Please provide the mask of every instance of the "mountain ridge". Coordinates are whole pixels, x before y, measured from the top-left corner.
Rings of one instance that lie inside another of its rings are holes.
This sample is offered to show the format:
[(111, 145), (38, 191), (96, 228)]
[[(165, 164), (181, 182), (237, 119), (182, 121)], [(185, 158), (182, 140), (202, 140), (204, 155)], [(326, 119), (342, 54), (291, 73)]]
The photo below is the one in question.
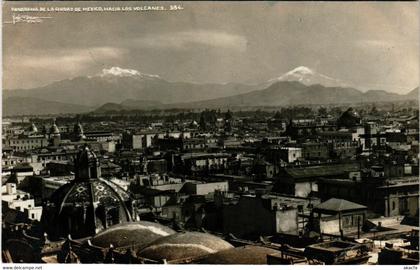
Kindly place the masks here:
[(47, 85), (30, 89), (6, 89), (2, 92), (4, 97), (26, 97), (41, 98), (50, 101), (78, 104), (86, 106), (99, 106), (109, 102), (120, 103), (127, 99), (140, 100), (158, 100), (163, 103), (189, 102), (244, 93), (255, 90), (255, 86), (237, 83), (219, 84), (200, 84), (184, 82), (170, 82), (163, 79), (160, 76), (141, 73), (142, 75), (135, 70), (111, 68), (111, 70), (102, 75), (89, 76), (81, 76), (54, 82)]
[(6, 116), (32, 115), (37, 114), (37, 115), (58, 114), (65, 114), (84, 113), (88, 112), (93, 109), (90, 107), (74, 104), (58, 102), (43, 100), (43, 99), (28, 97), (9, 97), (3, 99), (3, 115)]
[(402, 95), (391, 93), (381, 90), (378, 92), (374, 90), (365, 92), (349, 87), (325, 87), (321, 85), (313, 85), (307, 86), (299, 82), (289, 81), (279, 81), (264, 89), (254, 91), (234, 96), (227, 97), (189, 103), (171, 104), (175, 107), (184, 107), (188, 108), (201, 107), (225, 107), (234, 106), (238, 107), (243, 106), (272, 106), (276, 107), (280, 106), (295, 105), (326, 104), (366, 103), (367, 102), (384, 102), (406, 100), (414, 99), (413, 94)]
[[(8, 112), (14, 111), (19, 114), (20, 112), (13, 109), (12, 105), (25, 105), (21, 102), (26, 98), (33, 98), (42, 109), (31, 106), (33, 114), (49, 112), (44, 107), (52, 106), (51, 111), (57, 111), (60, 102), (67, 113), (78, 108), (83, 112), (90, 108), (96, 111), (123, 110), (140, 110), (174, 108), (227, 107), (232, 106), (277, 106), (320, 104), (336, 104), (389, 101), (396, 101), (408, 99), (418, 99), (418, 87), (403, 95), (375, 89), (363, 92), (355, 88), (344, 86), (326, 86), (314, 80), (310, 81), (305, 78), (308, 74), (310, 79), (326, 76), (334, 81), (336, 80), (306, 67), (302, 66), (285, 73), (268, 84), (249, 85), (236, 83), (214, 84), (204, 84), (184, 82), (169, 82), (157, 75), (143, 73), (133, 69), (124, 69), (116, 67), (105, 69), (93, 76), (81, 76), (54, 82), (45, 86), (33, 89), (3, 90), (4, 107), (8, 107)], [(15, 99), (21, 97), (20, 101)], [(45, 101), (43, 106), (41, 101)], [(292, 80), (290, 76), (296, 80)]]

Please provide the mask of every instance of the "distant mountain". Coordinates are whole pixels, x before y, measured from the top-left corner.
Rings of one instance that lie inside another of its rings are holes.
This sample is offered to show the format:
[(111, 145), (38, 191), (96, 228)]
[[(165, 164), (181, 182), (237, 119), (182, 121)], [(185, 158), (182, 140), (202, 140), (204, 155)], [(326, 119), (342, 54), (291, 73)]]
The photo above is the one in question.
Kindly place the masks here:
[(303, 84), (308, 86), (313, 85), (319, 84), (328, 87), (347, 87), (348, 85), (340, 80), (328, 76), (317, 72), (314, 70), (304, 66), (299, 66), (285, 73), (279, 77), (268, 80), (268, 84), (272, 84), (276, 82), (283, 81), (295, 81)]
[(160, 107), (163, 105), (162, 103), (157, 101), (151, 100), (137, 100), (129, 99), (120, 103), (121, 105), (125, 107), (129, 107), (139, 109), (144, 109)]
[(6, 116), (31, 115), (61, 114), (85, 113), (90, 111), (92, 107), (59, 102), (49, 101), (41, 99), (29, 97), (10, 97), (8, 98), (3, 98), (3, 115)]
[(419, 87), (418, 87), (414, 89), (405, 95), (411, 99), (419, 99)]
[(338, 104), (353, 103), (376, 102), (383, 102), (404, 100), (417, 99), (417, 97), (413, 97), (414, 94), (400, 95), (380, 90), (372, 90), (365, 93), (353, 88), (339, 87), (325, 87), (319, 84), (308, 86), (299, 82), (291, 81), (278, 81), (265, 89), (228, 97), (190, 103), (172, 104), (172, 107), (201, 108), (233, 107), (268, 106), (308, 105), (313, 104)]
[[(3, 95), (5, 111), (22, 114), (22, 111), (36, 114), (40, 113), (61, 112), (85, 112), (90, 108), (96, 108), (96, 112), (131, 110), (145, 110), (157, 108), (188, 108), (258, 106), (276, 106), (323, 104), (336, 104), (370, 102), (382, 102), (418, 99), (418, 87), (405, 96), (380, 90), (371, 90), (364, 93), (354, 88), (348, 87), (341, 81), (315, 71), (307, 67), (301, 66), (256, 86), (236, 83), (218, 84), (203, 84), (179, 82), (169, 82), (157, 75), (142, 73), (136, 70), (114, 67), (107, 69), (103, 69), (101, 73), (94, 76), (79, 77), (55, 82), (43, 87), (27, 89), (4, 90)], [(29, 104), (32, 98), (37, 105)]]
[(107, 103), (101, 106), (94, 110), (95, 113), (100, 113), (113, 112), (120, 111), (139, 110), (145, 110), (157, 108), (160, 108), (164, 106), (162, 103), (156, 101), (144, 100), (133, 100), (129, 99), (131, 100), (126, 100), (120, 103)]
[(363, 99), (369, 102), (382, 101), (391, 101), (404, 99), (405, 95), (400, 95), (395, 93), (391, 93), (383, 90), (369, 90), (364, 93), (363, 94)]
[(128, 110), (128, 107), (126, 107), (120, 104), (114, 103), (106, 103), (104, 104), (93, 111), (93, 112), (98, 113), (114, 112)]
[(169, 82), (156, 75), (147, 74), (131, 69), (124, 69), (117, 67), (102, 70), (102, 73), (94, 76), (78, 77), (55, 82), (46, 86), (30, 89), (25, 89), (3, 90), (3, 97), (30, 97), (39, 98), (52, 101), (84, 105), (85, 106), (99, 106), (106, 103), (120, 103), (127, 99), (138, 100), (157, 100), (163, 103), (169, 103), (188, 102), (229, 96), (244, 93), (255, 90), (255, 86), (234, 83), (222, 84), (201, 84), (178, 82)]

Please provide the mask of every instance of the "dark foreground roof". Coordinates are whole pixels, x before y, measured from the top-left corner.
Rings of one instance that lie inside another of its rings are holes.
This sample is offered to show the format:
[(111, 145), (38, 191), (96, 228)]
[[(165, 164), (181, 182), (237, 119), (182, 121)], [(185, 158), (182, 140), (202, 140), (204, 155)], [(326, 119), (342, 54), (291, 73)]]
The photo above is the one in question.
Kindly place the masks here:
[(100, 232), (91, 239), (92, 244), (98, 246), (106, 248), (112, 244), (115, 248), (131, 246), (137, 248), (135, 249), (140, 249), (159, 238), (167, 236), (176, 233), (173, 230), (165, 226), (156, 223), (144, 221), (137, 221), (139, 222), (134, 222), (118, 224), (110, 227), (104, 231)]
[(332, 198), (318, 205), (313, 209), (316, 210), (335, 212), (339, 212), (355, 210), (365, 209), (368, 207), (352, 202), (342, 199)]
[(197, 232), (182, 232), (184, 233), (179, 233), (160, 238), (150, 244), (139, 252), (136, 254), (140, 257), (158, 261), (165, 259), (168, 261), (174, 261), (194, 258), (221, 251), (227, 249), (234, 248), (229, 243), (220, 238), (210, 234)]
[(255, 246), (247, 245), (249, 246), (235, 247), (237, 248), (223, 250), (200, 258), (192, 262), (195, 264), (250, 264), (268, 264), (267, 260), (267, 256), (273, 254), (280, 255), (279, 251), (269, 248), (259, 246)]

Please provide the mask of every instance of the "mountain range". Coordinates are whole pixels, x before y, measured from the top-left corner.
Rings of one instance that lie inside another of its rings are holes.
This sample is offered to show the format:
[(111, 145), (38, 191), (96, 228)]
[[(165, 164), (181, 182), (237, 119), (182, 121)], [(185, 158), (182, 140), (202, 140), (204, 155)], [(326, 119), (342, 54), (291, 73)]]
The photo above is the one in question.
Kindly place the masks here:
[(102, 70), (100, 74), (93, 76), (78, 77), (55, 82), (46, 86), (29, 89), (25, 89), (3, 90), (3, 97), (34, 97), (52, 101), (76, 104), (87, 106), (96, 107), (109, 102), (122, 102), (128, 99), (135, 100), (154, 100), (165, 103), (189, 102), (212, 98), (229, 96), (243, 93), (255, 90), (255, 86), (234, 83), (222, 84), (202, 84), (179, 82), (169, 82), (156, 75), (145, 74), (131, 69), (124, 69), (117, 67)]
[(365, 92), (347, 86), (347, 84), (339, 80), (317, 72), (309, 68), (300, 66), (278, 77), (256, 85), (250, 85), (237, 83), (215, 84), (203, 84), (183, 82), (170, 82), (157, 75), (142, 73), (136, 70), (113, 67), (109, 69), (103, 69), (101, 73), (94, 76), (78, 77), (55, 82), (42, 87), (30, 89), (3, 90), (3, 115), (73, 113), (82, 113), (90, 111), (101, 112), (140, 109), (144, 110), (156, 108), (202, 108), (256, 106), (276, 106), (322, 104), (336, 104), (370, 102), (382, 102), (418, 99), (418, 87), (405, 95), (401, 95), (380, 90), (372, 90)]
[(3, 116), (29, 115), (36, 115), (59, 114), (66, 114), (85, 113), (91, 111), (93, 108), (81, 105), (66, 103), (51, 101), (46, 100), (33, 97), (10, 97), (8, 98), (3, 98)]

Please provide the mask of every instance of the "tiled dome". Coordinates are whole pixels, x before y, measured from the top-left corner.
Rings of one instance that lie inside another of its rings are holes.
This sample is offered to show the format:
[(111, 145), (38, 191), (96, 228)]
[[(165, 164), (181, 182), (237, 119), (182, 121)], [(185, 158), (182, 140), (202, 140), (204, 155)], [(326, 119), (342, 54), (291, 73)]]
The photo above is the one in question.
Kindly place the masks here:
[(134, 247), (138, 249), (144, 248), (145, 246), (158, 239), (162, 237), (168, 236), (173, 234), (176, 232), (168, 227), (156, 223), (144, 221), (138, 221), (140, 222), (135, 222), (115, 225), (100, 233), (96, 235), (91, 239), (91, 243), (96, 246), (107, 248), (112, 244), (115, 248), (124, 247)]
[(45, 230), (51, 239), (65, 238), (69, 235), (76, 239), (91, 236), (113, 225), (132, 221), (131, 214), (132, 209), (130, 196), (120, 187), (110, 181), (100, 178), (100, 169), (98, 161), (95, 154), (86, 147), (79, 154), (75, 162), (76, 172), (75, 180), (70, 183), (64, 185), (54, 192), (50, 199), (44, 207), (42, 216), (42, 220)]
[(194, 258), (208, 254), (215, 253), (224, 250), (233, 248), (232, 245), (220, 238), (207, 233), (193, 232), (183, 232), (161, 238), (151, 243), (137, 254), (140, 257), (158, 261), (164, 260), (170, 261)]
[(280, 252), (274, 249), (258, 246), (254, 246), (248, 245), (250, 246), (235, 247), (237, 248), (219, 251), (219, 252), (204, 256), (193, 261), (192, 263), (197, 264), (267, 264), (267, 255), (276, 254), (280, 254)]

